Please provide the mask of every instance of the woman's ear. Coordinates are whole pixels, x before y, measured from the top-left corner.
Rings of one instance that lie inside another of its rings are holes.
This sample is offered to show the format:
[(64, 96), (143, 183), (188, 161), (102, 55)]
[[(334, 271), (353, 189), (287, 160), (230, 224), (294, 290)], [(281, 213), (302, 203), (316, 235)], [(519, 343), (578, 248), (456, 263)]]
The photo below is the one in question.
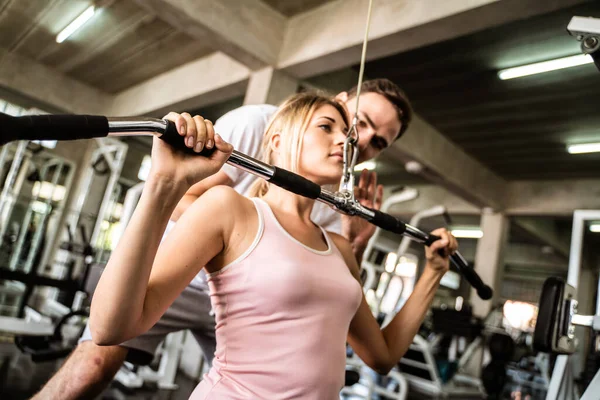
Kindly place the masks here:
[(279, 154), (280, 149), (281, 145), (281, 136), (279, 132), (275, 132), (270, 138), (269, 142), (269, 146), (273, 154)]

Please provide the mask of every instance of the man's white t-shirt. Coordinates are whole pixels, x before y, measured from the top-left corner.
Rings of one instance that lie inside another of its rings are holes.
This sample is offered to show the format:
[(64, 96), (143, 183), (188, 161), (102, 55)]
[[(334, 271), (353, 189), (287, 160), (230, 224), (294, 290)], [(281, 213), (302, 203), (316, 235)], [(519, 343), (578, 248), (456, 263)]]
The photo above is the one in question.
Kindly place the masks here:
[[(224, 140), (232, 145), (234, 149), (255, 159), (261, 159), (262, 142), (265, 130), (271, 118), (278, 108), (271, 105), (246, 105), (233, 110), (225, 114), (216, 121), (214, 125), (215, 130)], [(311, 214), (312, 221), (327, 230), (340, 234), (342, 225), (340, 215), (324, 204), (316, 201)], [(229, 176), (233, 183), (232, 187), (240, 194), (246, 194), (253, 182), (258, 178), (254, 175), (225, 163), (221, 170)], [(201, 271), (192, 281), (190, 285), (202, 290), (208, 291), (205, 274)], [(165, 236), (172, 228), (174, 224), (171, 220), (165, 232)]]

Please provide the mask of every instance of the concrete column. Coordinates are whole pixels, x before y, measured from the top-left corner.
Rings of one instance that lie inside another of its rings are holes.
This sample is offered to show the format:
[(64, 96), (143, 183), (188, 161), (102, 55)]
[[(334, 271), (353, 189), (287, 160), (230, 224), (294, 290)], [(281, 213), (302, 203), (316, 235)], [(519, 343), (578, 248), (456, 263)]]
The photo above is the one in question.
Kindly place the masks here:
[(251, 73), (244, 101), (244, 105), (257, 104), (270, 104), (277, 105), (289, 96), (297, 92), (298, 85), (298, 81), (286, 74), (271, 67), (267, 67)]
[(499, 298), (504, 267), (504, 253), (507, 246), (509, 222), (505, 215), (499, 213), (495, 213), (488, 209), (484, 209), (481, 218), (481, 229), (483, 233), (483, 237), (478, 241), (475, 258), (475, 270), (480, 276), (482, 280), (494, 290), (494, 295), (492, 299), (485, 301), (480, 299), (476, 294), (475, 290), (471, 290), (470, 300), (473, 307), (473, 312), (475, 316), (486, 317), (493, 305)]

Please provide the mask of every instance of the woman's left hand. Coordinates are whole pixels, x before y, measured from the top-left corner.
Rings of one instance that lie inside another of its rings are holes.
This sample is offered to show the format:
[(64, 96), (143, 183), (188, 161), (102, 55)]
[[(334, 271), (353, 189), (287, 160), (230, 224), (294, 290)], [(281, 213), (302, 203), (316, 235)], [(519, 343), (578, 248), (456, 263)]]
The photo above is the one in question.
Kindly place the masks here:
[(214, 132), (213, 123), (199, 116), (192, 117), (187, 113), (178, 114), (171, 112), (165, 118), (174, 122), (180, 135), (184, 137), (188, 148), (194, 148), (196, 152), (200, 152), (204, 147), (216, 149), (210, 156), (195, 156), (173, 148), (163, 141), (154, 136), (152, 151), (152, 164), (150, 176), (161, 181), (172, 183), (186, 190), (194, 184), (217, 172), (227, 160), (233, 150), (232, 146), (224, 141), (219, 135)]
[(449, 270), (450, 263), (449, 258), (458, 248), (458, 244), (456, 239), (449, 231), (444, 228), (439, 228), (430, 233), (441, 237), (441, 239), (435, 242), (430, 246), (425, 248), (425, 252), (427, 263), (427, 267), (431, 268), (435, 271), (443, 274)]

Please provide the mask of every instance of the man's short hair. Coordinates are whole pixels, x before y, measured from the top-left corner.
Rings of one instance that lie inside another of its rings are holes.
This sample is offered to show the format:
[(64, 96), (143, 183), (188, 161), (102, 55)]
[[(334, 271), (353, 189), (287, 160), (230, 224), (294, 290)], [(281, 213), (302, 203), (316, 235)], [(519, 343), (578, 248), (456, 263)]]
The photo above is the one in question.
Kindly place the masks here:
[[(376, 93), (382, 95), (393, 105), (397, 112), (398, 118), (401, 123), (401, 127), (396, 139), (402, 136), (408, 127), (412, 119), (413, 113), (412, 107), (406, 95), (401, 88), (390, 80), (381, 78), (379, 79), (368, 80), (363, 82), (361, 88), (361, 94), (370, 93)], [(349, 98), (355, 97), (357, 93), (357, 85), (347, 92)]]

